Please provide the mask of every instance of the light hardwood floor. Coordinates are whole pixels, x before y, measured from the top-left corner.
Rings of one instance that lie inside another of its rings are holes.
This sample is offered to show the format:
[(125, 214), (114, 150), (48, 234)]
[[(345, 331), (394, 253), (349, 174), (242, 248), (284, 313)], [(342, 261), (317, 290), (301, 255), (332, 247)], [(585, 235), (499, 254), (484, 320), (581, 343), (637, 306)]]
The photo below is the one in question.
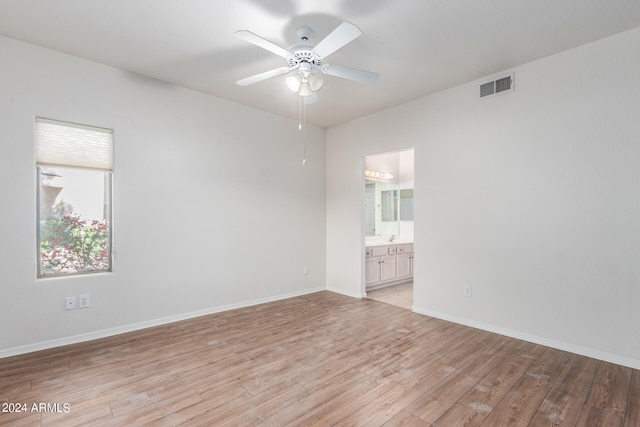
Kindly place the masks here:
[[(640, 371), (412, 313), (408, 310), (366, 299), (359, 300), (327, 292), (318, 293), (221, 313), (103, 339), (0, 360), (0, 403), (26, 403), (27, 413), (0, 413), (0, 425), (39, 426), (110, 425), (297, 426), (304, 425), (409, 426), (640, 426)], [(60, 413), (30, 412), (33, 403), (60, 404)]]
[(377, 301), (386, 303), (411, 310), (413, 303), (413, 282), (409, 282), (386, 287), (372, 291), (367, 291), (367, 298)]

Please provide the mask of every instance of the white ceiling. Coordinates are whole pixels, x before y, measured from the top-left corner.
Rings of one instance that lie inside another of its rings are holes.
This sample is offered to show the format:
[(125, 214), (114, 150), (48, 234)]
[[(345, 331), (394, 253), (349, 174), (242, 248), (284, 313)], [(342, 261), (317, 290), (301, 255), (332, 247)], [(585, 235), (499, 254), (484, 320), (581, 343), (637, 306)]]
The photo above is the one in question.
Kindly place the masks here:
[(294, 118), (298, 118), (298, 97), (287, 89), (281, 76), (246, 87), (236, 86), (235, 80), (285, 65), (284, 59), (235, 37), (234, 32), (241, 29), (249, 30), (285, 48), (297, 43), (296, 28), (305, 25), (314, 29), (316, 35), (309, 42), (316, 44), (343, 21), (353, 22), (364, 34), (329, 57), (325, 62), (378, 72), (381, 76), (377, 83), (367, 85), (327, 76), (318, 103), (306, 107), (307, 122), (328, 127), (489, 75), (611, 35), (640, 26), (640, 0), (323, 0), (173, 0), (0, 0), (0, 34), (134, 72), (222, 98)]

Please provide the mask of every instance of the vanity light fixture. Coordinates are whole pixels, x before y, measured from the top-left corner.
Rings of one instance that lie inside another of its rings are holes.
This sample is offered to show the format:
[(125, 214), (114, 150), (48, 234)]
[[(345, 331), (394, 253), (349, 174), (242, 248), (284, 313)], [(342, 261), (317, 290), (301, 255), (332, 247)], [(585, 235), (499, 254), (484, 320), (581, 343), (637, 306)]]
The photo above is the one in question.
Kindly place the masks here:
[(365, 172), (365, 177), (376, 178), (381, 179), (390, 180), (394, 178), (394, 175), (390, 173), (377, 171), (366, 169)]

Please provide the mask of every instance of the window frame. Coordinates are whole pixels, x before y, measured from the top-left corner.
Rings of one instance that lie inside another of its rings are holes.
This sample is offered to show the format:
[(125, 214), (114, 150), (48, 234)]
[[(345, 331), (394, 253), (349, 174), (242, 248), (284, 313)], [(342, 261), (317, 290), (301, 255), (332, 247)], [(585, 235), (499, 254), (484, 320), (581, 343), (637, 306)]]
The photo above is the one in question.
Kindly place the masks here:
[[(36, 117), (35, 126), (40, 122), (51, 123), (72, 128), (88, 129), (106, 133), (110, 135), (110, 144), (109, 149), (110, 163), (109, 168), (84, 167), (75, 165), (53, 164), (38, 161), (38, 135), (35, 131), (36, 153), (35, 169), (36, 175), (36, 257), (37, 261), (36, 272), (37, 279), (48, 279), (97, 274), (114, 273), (114, 251), (113, 247), (114, 237), (113, 216), (114, 218), (113, 199), (114, 173), (113, 168), (113, 130), (108, 128), (91, 126), (62, 121)], [(103, 174), (104, 184), (104, 192), (103, 196), (106, 202), (103, 209), (104, 217), (107, 224), (107, 242), (108, 248), (107, 265), (105, 269), (57, 273), (46, 273), (43, 268), (42, 257), (42, 223), (43, 219), (41, 200), (43, 170), (47, 168), (59, 168)]]

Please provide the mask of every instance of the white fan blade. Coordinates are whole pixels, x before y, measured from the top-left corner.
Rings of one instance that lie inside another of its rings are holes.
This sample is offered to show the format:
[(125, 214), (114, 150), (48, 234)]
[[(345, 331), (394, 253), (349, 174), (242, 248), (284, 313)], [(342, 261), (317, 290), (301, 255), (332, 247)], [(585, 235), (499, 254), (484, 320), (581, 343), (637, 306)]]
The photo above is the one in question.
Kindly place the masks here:
[(363, 83), (373, 83), (377, 81), (379, 77), (379, 74), (373, 72), (361, 70), (353, 68), (335, 65), (323, 64), (320, 70), (325, 74), (350, 80)]
[(343, 22), (311, 50), (322, 58), (325, 58), (355, 39), (362, 34), (357, 26), (348, 22)]
[(235, 32), (235, 35), (239, 38), (255, 45), (271, 52), (286, 59), (287, 59), (293, 56), (292, 53), (285, 49), (280, 47), (269, 41), (249, 31), (245, 30), (240, 30)]
[(311, 95), (306, 97), (302, 97), (304, 98), (304, 104), (308, 105), (309, 104), (313, 104), (317, 102), (318, 102), (318, 96), (317, 92), (315, 92)]
[(245, 86), (253, 84), (276, 76), (289, 72), (292, 68), (286, 67), (281, 67), (276, 69), (275, 69), (258, 74), (235, 81), (237, 82), (235, 83), (241, 86)]

